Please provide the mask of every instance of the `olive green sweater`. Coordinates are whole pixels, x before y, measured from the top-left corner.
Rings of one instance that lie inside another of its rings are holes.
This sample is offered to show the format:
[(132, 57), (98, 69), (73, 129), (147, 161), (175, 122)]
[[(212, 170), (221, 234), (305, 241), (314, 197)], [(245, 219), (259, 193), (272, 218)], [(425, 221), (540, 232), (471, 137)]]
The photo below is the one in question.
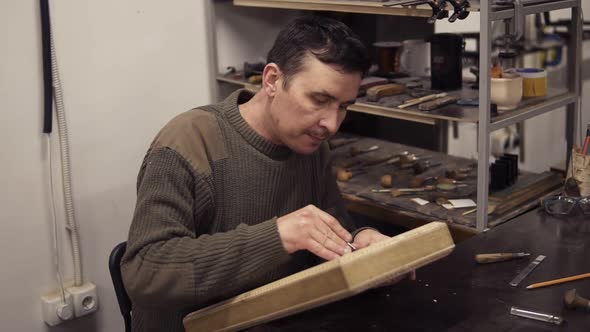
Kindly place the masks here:
[(327, 143), (312, 155), (300, 155), (283, 146), (273, 144), (256, 133), (245, 121), (239, 112), (238, 106), (251, 98), (251, 93), (241, 89), (219, 104), (197, 108), (179, 115), (168, 123), (160, 132), (151, 145), (140, 168), (137, 184), (137, 203), (128, 238), (127, 250), (122, 261), (122, 270), (125, 286), (133, 303), (132, 324), (134, 331), (183, 331), (182, 320), (185, 315), (197, 309), (239, 294), (301, 270), (316, 262), (312, 254), (304, 250), (290, 255), (283, 248), (276, 225), (277, 218), (312, 203), (333, 215), (351, 232), (354, 227), (344, 211), (338, 188), (329, 166)]

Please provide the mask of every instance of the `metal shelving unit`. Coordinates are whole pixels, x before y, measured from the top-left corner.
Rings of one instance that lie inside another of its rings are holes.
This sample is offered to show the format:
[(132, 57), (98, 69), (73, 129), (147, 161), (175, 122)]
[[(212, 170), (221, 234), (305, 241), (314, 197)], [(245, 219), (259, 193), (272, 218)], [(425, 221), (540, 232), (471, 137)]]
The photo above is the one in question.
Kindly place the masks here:
[(571, 37), (568, 42), (567, 72), (569, 84), (567, 92), (545, 101), (528, 107), (520, 108), (495, 121), (490, 121), (490, 93), (491, 41), (491, 23), (494, 21), (514, 18), (516, 9), (507, 7), (492, 7), (492, 0), (480, 0), (480, 45), (479, 70), (480, 74), (479, 97), (478, 146), (478, 167), (477, 202), (486, 202), (478, 204), (476, 226), (477, 231), (484, 231), (488, 226), (487, 204), (488, 200), (490, 140), (490, 132), (556, 109), (563, 106), (567, 107), (567, 119), (568, 125), (566, 129), (567, 151), (572, 151), (575, 112), (578, 107), (580, 90), (581, 38), (582, 34), (581, 7), (581, 0), (557, 0), (551, 1), (535, 0), (527, 2), (523, 1), (523, 15), (529, 15), (554, 10), (571, 8), (572, 14), (572, 21), (570, 29)]
[[(502, 6), (492, 5), (493, 0), (472, 0), (469, 11), (480, 11), (479, 78), (479, 108), (465, 108), (460, 115), (452, 114), (425, 113), (410, 109), (400, 109), (359, 102), (348, 107), (350, 111), (359, 112), (434, 125), (439, 121), (473, 122), (478, 124), (478, 141), (477, 202), (486, 202), (479, 205), (477, 212), (476, 231), (483, 231), (487, 229), (488, 221), (487, 210), (489, 191), (489, 173), (490, 133), (499, 129), (566, 106), (567, 118), (566, 136), (568, 157), (574, 142), (574, 125), (575, 113), (579, 103), (580, 89), (582, 24), (581, 17), (581, 0), (521, 0), (523, 4), (522, 15), (528, 15), (562, 9), (572, 9), (571, 34), (567, 45), (568, 49), (567, 63), (568, 89), (549, 89), (546, 97), (525, 99), (516, 110), (492, 117), (490, 115), (490, 75), (492, 42), (491, 37), (491, 25), (493, 21), (511, 19), (515, 18), (515, 9), (511, 6)], [(385, 15), (429, 17), (431, 13), (429, 6), (405, 7), (384, 7), (382, 2), (329, 0), (233, 0), (235, 6), (240, 6), (304, 10), (329, 11)], [(243, 86), (253, 91), (259, 90), (259, 86), (218, 74), (217, 80)]]

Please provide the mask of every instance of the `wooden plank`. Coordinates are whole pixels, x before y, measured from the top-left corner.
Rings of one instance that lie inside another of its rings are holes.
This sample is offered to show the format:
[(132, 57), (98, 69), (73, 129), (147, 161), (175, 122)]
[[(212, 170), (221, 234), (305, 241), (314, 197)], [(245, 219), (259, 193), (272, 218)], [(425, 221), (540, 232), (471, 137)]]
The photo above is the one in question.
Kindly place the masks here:
[(285, 9), (306, 10), (342, 12), (352, 13), (385, 15), (402, 16), (429, 17), (433, 14), (429, 6), (405, 7), (398, 6), (394, 7), (384, 7), (381, 2), (362, 1), (312, 0), (302, 0), (298, 1), (294, 0), (234, 0), (234, 5), (239, 6)]
[(537, 199), (544, 194), (553, 190), (563, 184), (563, 179), (557, 174), (543, 179), (523, 189), (500, 200), (490, 197), (490, 201), (495, 201), (496, 207), (495, 213), (502, 215), (514, 210), (516, 210), (521, 206), (528, 202), (532, 201), (536, 206), (538, 203)]
[(446, 256), (453, 250), (454, 244), (446, 224), (439, 222), (433, 222), (378, 243), (281, 279), (228, 300), (194, 312), (184, 318), (183, 322), (186, 332), (209, 331), (234, 331), (293, 314), (360, 293)]

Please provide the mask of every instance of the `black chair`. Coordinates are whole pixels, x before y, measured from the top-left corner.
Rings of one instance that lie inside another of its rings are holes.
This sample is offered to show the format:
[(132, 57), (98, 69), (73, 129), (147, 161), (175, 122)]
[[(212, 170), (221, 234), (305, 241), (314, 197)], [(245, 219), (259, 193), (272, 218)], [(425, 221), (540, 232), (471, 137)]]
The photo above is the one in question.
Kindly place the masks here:
[(121, 260), (126, 250), (126, 242), (122, 242), (113, 248), (109, 257), (109, 268), (115, 291), (119, 305), (121, 313), (124, 319), (126, 332), (131, 332), (131, 315), (132, 305), (123, 283), (120, 266)]

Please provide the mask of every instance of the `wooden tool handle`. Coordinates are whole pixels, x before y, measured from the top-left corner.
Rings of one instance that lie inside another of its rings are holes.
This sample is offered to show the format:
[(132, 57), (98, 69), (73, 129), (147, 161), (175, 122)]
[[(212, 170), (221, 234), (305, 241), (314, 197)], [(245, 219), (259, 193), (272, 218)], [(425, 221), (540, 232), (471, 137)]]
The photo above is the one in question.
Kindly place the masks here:
[(475, 259), (477, 263), (481, 263), (482, 264), (487, 263), (491, 263), (509, 260), (518, 257), (511, 253), (494, 253), (492, 254), (479, 254), (475, 256)]
[(380, 183), (382, 187), (387, 188), (392, 188), (393, 186), (393, 175), (389, 174), (385, 174), (387, 175), (383, 175), (380, 179)]
[(579, 295), (577, 293), (576, 289), (570, 289), (565, 293), (564, 298), (564, 303), (568, 309), (574, 309), (579, 308), (585, 310), (590, 310), (590, 300), (586, 299)]
[(395, 156), (390, 155), (386, 155), (384, 156), (379, 156), (367, 159), (362, 162), (362, 166), (372, 166), (380, 164), (389, 160), (393, 158)]
[(337, 170), (337, 180), (341, 182), (348, 182), (353, 175), (353, 173), (348, 171), (345, 169), (340, 168), (338, 169)]
[(373, 102), (377, 101), (381, 98), (387, 96), (404, 93), (406, 90), (406, 86), (401, 84), (396, 84), (393, 83), (389, 84), (381, 85), (368, 88), (366, 94), (368, 100)]
[(451, 96), (447, 96), (445, 97), (439, 98), (429, 102), (423, 103), (418, 106), (419, 111), (430, 111), (445, 105), (454, 103), (459, 99), (456, 97)]

